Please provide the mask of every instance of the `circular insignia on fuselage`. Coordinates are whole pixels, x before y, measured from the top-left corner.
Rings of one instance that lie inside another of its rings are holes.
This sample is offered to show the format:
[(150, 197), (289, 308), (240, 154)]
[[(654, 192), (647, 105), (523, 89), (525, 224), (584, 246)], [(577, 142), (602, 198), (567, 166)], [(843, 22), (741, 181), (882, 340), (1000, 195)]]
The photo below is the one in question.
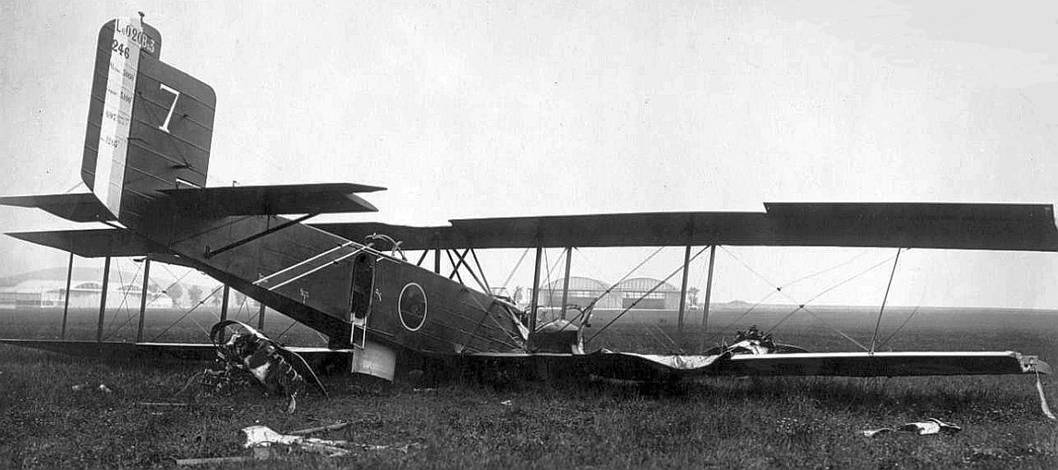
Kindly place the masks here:
[(405, 285), (400, 294), (398, 301), (398, 315), (403, 326), (408, 330), (413, 332), (419, 330), (425, 323), (427, 312), (427, 299), (424, 291), (419, 284), (413, 282)]

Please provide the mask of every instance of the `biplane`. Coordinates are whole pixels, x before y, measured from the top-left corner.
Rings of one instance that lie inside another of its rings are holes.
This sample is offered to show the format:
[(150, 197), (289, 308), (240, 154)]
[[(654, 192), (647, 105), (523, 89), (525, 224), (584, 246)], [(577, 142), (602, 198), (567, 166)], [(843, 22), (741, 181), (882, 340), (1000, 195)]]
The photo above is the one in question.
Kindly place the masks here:
[[(349, 371), (391, 380), (407, 368), (470, 366), (560, 370), (620, 379), (659, 380), (691, 376), (804, 375), (841, 376), (901, 376), (1050, 373), (1049, 365), (1035, 357), (1013, 352), (878, 352), (821, 353), (780, 351), (753, 343), (691, 356), (583, 350), (582, 324), (570, 322), (537, 325), (542, 250), (549, 248), (655, 246), (686, 246), (685, 269), (693, 246), (835, 246), (977, 250), (1058, 251), (1058, 233), (1053, 206), (1033, 204), (767, 203), (763, 212), (682, 212), (462, 219), (443, 226), (418, 227), (371, 223), (308, 223), (319, 214), (377, 211), (363, 196), (385, 188), (352, 183), (222, 187), (206, 186), (216, 99), (209, 85), (160, 61), (161, 35), (139, 18), (120, 18), (104, 24), (99, 33), (81, 175), (89, 193), (2, 197), (0, 204), (41, 209), (71, 222), (102, 222), (111, 228), (12, 233), (15, 238), (92, 258), (137, 257), (194, 268), (327, 337), (327, 347), (290, 348), (308, 358), (331, 361)], [(528, 308), (463, 281), (478, 280), (476, 250), (494, 248), (536, 249), (534, 286)], [(105, 343), (100, 334), (96, 341), (4, 339), (3, 343), (69, 353), (125, 357), (150, 356), (191, 359), (213, 357), (213, 344)], [(418, 263), (405, 259), (400, 250), (422, 250)], [(455, 267), (450, 274), (441, 272), (442, 255)], [(687, 287), (684, 281), (679, 303), (682, 320)]]

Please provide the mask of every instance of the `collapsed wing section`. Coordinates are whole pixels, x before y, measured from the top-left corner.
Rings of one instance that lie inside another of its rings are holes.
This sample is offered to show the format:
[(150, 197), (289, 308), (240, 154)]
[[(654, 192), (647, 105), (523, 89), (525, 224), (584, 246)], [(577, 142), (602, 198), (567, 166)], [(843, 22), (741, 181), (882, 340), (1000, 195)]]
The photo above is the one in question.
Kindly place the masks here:
[(1039, 373), (1051, 374), (1050, 366), (1035, 356), (1026, 356), (1013, 351), (985, 352), (968, 351), (964, 352), (878, 352), (871, 354), (866, 352), (771, 354), (733, 356), (719, 367), (720, 375), (801, 376), (829, 376), (872, 377), (964, 375), (1001, 375)]
[(930, 204), (908, 203), (765, 203), (766, 212), (684, 212), (493, 218), (452, 220), (450, 226), (418, 227), (355, 223), (328, 223), (315, 226), (352, 240), (360, 240), (373, 233), (382, 232), (402, 241), (404, 249), (459, 248), (478, 248), (664, 246), (721, 244), (727, 245), (782, 246), (843, 246), (1041, 251), (1058, 251), (1058, 234), (1052, 205), (1034, 204)]
[(463, 365), (473, 367), (518, 367), (526, 371), (546, 370), (555, 373), (585, 377), (591, 375), (623, 380), (650, 381), (662, 381), (677, 377), (720, 376), (823, 376), (868, 377), (1035, 374), (1051, 374), (1051, 366), (1034, 356), (1025, 356), (1013, 351), (991, 352), (945, 352), (819, 353), (740, 355), (659, 355), (599, 351), (591, 354), (543, 354), (485, 353), (457, 356)]
[[(436, 356), (438, 360), (476, 370), (519, 370), (529, 374), (548, 373), (576, 377), (596, 376), (622, 380), (662, 382), (673, 378), (712, 376), (822, 376), (867, 377), (985, 375), (1051, 374), (1051, 366), (1035, 357), (1010, 351), (994, 352), (936, 352), (822, 353), (740, 355), (657, 355), (599, 351), (591, 354), (523, 353), (483, 353)], [(209, 344), (166, 343), (126, 343), (56, 340), (0, 339), (0, 344), (37, 349), (86, 357), (99, 357), (107, 359), (167, 361), (207, 361), (216, 357), (216, 346)], [(350, 358), (352, 350), (311, 347), (288, 347), (315, 364)]]

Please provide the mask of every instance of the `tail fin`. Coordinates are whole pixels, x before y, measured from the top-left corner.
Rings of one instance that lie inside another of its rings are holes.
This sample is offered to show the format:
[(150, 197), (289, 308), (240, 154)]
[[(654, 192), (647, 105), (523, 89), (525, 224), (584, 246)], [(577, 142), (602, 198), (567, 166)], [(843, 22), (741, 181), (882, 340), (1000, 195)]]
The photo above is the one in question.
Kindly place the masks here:
[(131, 227), (145, 216), (147, 204), (162, 190), (204, 186), (206, 181), (216, 100), (215, 94), (210, 86), (158, 60), (161, 42), (159, 31), (136, 18), (118, 18), (107, 23), (100, 29), (82, 169), (82, 179), (100, 201), (119, 221)]

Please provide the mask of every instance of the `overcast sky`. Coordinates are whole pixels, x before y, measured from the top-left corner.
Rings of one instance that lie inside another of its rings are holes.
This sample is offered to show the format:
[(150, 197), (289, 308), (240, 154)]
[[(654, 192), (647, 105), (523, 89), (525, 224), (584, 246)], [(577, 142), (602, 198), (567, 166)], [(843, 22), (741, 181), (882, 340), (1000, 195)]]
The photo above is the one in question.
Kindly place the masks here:
[[(218, 99), (210, 167), (210, 185), (353, 182), (389, 187), (368, 197), (381, 212), (341, 219), (424, 225), (471, 217), (652, 211), (761, 210), (763, 201), (1058, 202), (1058, 2), (1026, 2), (682, 2), (348, 2), (7, 2), (0, 3), (0, 194), (63, 193), (78, 183), (97, 32), (106, 20), (143, 11), (162, 36), (162, 60), (214, 86)], [(1058, 254), (1048, 253), (970, 252), (914, 250), (902, 256), (889, 302), (902, 305), (995, 306), (1058, 308)], [(834, 267), (787, 290), (799, 302), (895, 255), (895, 250), (761, 248), (733, 248), (718, 251), (716, 299), (758, 301), (776, 286)], [(614, 282), (652, 250), (586, 250), (573, 258), (574, 273)], [(817, 299), (816, 303), (874, 305), (881, 301), (890, 266), (886, 264)], [(0, 241), (0, 275), (63, 264), (66, 256), (6, 238)], [(71, 227), (55, 218), (24, 209), (0, 208), (0, 227), (4, 232)], [(484, 255), (494, 285), (502, 282), (522, 252), (515, 250)], [(668, 248), (639, 274), (663, 278), (679, 263), (683, 248)], [(510, 284), (531, 284), (531, 262), (525, 261)], [(690, 285), (704, 286), (704, 254), (696, 263)]]

